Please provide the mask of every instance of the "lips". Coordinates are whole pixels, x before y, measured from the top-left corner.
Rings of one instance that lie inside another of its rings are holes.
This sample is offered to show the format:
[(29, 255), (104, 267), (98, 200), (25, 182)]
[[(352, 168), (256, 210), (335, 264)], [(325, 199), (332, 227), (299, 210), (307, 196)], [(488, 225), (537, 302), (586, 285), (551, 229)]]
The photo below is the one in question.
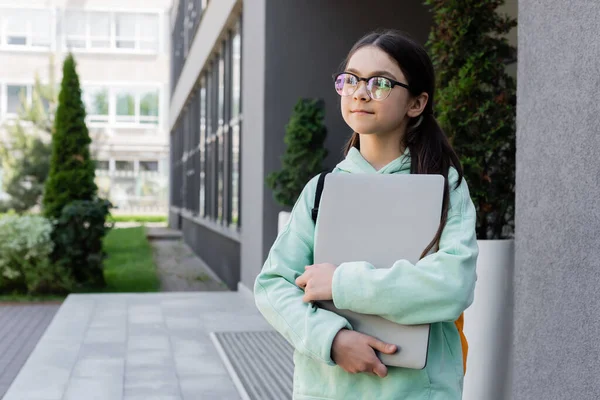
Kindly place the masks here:
[(375, 113), (364, 110), (357, 109), (355, 110), (351, 110), (351, 113), (358, 113), (369, 114), (373, 114)]

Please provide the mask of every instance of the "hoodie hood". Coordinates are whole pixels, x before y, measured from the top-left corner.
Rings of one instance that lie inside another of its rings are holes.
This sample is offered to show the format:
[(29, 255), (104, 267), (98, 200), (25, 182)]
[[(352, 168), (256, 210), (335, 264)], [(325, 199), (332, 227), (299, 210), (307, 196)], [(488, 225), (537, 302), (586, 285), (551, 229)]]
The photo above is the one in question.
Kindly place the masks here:
[(338, 164), (335, 169), (341, 172), (354, 173), (376, 173), (383, 174), (406, 173), (410, 173), (411, 163), (410, 153), (408, 147), (406, 149), (403, 155), (394, 160), (379, 170), (377, 170), (367, 161), (363, 157), (358, 149), (352, 147), (348, 153), (345, 159)]

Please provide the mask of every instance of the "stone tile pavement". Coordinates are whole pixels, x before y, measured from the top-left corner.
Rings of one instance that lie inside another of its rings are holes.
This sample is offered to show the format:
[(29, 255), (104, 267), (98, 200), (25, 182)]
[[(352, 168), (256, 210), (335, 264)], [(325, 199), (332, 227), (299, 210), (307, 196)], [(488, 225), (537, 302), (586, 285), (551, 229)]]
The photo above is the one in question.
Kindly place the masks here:
[(210, 332), (267, 330), (271, 329), (256, 309), (250, 297), (238, 292), (192, 292), (186, 293), (121, 294), (69, 295), (6, 394), (4, 400), (164, 400), (239, 399), (238, 392), (210, 338)]

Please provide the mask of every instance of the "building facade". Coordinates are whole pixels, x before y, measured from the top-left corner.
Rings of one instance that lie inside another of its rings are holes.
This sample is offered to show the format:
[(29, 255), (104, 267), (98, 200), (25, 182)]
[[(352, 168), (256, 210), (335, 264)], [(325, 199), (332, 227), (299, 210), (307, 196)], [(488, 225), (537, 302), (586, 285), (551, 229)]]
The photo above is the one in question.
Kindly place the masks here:
[(146, 212), (166, 213), (168, 205), (168, 178), (169, 160), (168, 119), (170, 68), (170, 43), (168, 36), (171, 0), (122, 1), (112, 0), (22, 0), (18, 2), (3, 0), (0, 4), (0, 118), (3, 124), (8, 123), (17, 116), (22, 97), (30, 102), (35, 77), (39, 76), (41, 84), (60, 83), (64, 57), (70, 52), (74, 55), (87, 113), (87, 125), (93, 140), (91, 151), (97, 162), (96, 176), (100, 194), (106, 196), (115, 204), (117, 213)]

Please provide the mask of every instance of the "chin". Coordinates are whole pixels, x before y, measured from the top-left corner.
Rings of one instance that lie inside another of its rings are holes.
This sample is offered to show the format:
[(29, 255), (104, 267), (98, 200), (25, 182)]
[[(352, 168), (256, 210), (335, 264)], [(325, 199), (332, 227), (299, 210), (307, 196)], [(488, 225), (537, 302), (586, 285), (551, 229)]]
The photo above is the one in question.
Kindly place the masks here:
[(349, 126), (353, 129), (353, 131), (361, 135), (370, 135), (374, 134), (378, 131), (375, 127), (362, 125), (363, 124), (353, 124)]

